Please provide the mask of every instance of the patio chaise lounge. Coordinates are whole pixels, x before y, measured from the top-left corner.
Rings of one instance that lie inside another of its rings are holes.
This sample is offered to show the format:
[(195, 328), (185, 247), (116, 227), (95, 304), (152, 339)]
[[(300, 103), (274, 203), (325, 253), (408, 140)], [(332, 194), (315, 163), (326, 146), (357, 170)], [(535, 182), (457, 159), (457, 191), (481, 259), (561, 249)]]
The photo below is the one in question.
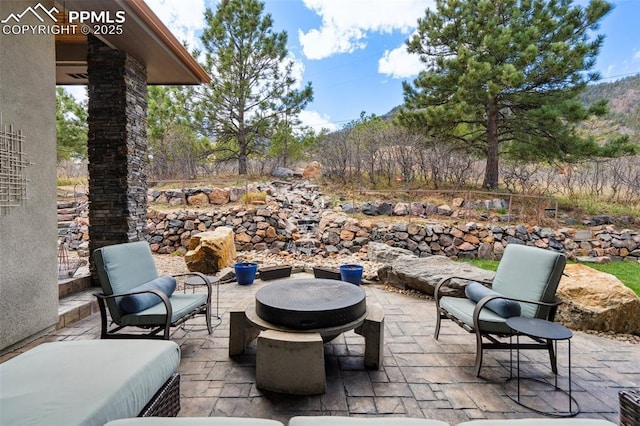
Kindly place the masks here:
[(0, 364), (0, 425), (103, 425), (111, 420), (141, 416), (175, 416), (180, 409), (179, 388), (179, 375), (175, 373), (180, 361), (180, 348), (175, 342), (141, 340), (120, 341), (84, 340), (44, 343)]
[[(285, 426), (280, 421), (266, 419), (217, 417), (185, 417), (167, 418), (163, 416), (176, 416), (180, 409), (179, 375), (175, 373), (180, 361), (179, 345), (171, 341), (125, 340), (115, 341), (93, 340), (45, 343), (18, 356), (0, 364), (0, 425), (89, 425), (128, 426), (160, 425), (211, 426)], [(297, 416), (289, 419), (288, 426), (447, 426), (445, 422), (427, 419), (388, 417), (344, 417), (328, 416)], [(513, 425), (522, 426), (610, 426), (614, 424), (604, 420), (578, 418), (572, 419), (549, 419), (534, 418), (513, 420), (480, 420), (461, 423), (465, 426)]]
[[(327, 416), (296, 416), (289, 419), (288, 426), (449, 426), (449, 423), (432, 419), (397, 417), (350, 417), (325, 415)], [(234, 426), (286, 426), (281, 422), (273, 420), (256, 418), (224, 417), (182, 417), (173, 419), (155, 418), (145, 418), (125, 419), (109, 422), (106, 426)], [(457, 426), (615, 426), (615, 424), (606, 420), (581, 418), (559, 419), (525, 418), (518, 419), (475, 420), (461, 423)]]

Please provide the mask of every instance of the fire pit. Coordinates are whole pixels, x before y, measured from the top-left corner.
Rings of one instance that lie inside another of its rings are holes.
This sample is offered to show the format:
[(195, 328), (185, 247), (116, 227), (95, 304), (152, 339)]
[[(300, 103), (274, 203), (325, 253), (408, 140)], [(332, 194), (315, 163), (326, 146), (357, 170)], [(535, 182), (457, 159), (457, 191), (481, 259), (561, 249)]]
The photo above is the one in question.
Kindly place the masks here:
[(350, 330), (364, 337), (365, 343), (364, 364), (365, 368), (379, 369), (383, 359), (384, 333), (384, 311), (379, 304), (366, 302), (365, 292), (361, 287), (341, 281), (326, 279), (305, 278), (283, 280), (259, 289), (254, 297), (243, 300), (230, 309), (229, 356), (242, 354), (250, 341), (257, 337), (256, 360), (256, 386), (261, 389), (291, 394), (313, 394), (324, 393), (326, 388), (324, 351), (323, 344)]
[(259, 290), (256, 294), (255, 311), (258, 317), (269, 323), (295, 330), (307, 330), (331, 328), (345, 325), (354, 322), (366, 314), (366, 297), (364, 292), (360, 287), (340, 281), (325, 279), (291, 279), (272, 284)]

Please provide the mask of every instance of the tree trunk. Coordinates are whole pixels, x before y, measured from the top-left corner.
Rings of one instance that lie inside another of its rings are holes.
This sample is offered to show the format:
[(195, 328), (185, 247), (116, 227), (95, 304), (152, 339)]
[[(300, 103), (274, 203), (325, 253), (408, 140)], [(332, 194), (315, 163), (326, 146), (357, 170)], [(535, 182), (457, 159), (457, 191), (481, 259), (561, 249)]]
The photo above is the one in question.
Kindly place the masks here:
[(238, 135), (239, 153), (238, 159), (239, 175), (247, 175), (247, 144), (244, 133), (241, 129)]
[(247, 156), (242, 154), (241, 154), (238, 159), (239, 174), (242, 175), (246, 175), (247, 173)]
[(283, 163), (283, 168), (287, 168), (288, 147), (288, 138), (289, 132), (287, 116), (285, 116), (285, 131), (288, 132), (284, 135), (283, 148), (283, 159), (282, 157)]
[(487, 156), (483, 186), (485, 188), (492, 189), (496, 189), (498, 185), (499, 172), (498, 168), (499, 162), (499, 155), (498, 122), (498, 110), (496, 106), (492, 101), (487, 107)]

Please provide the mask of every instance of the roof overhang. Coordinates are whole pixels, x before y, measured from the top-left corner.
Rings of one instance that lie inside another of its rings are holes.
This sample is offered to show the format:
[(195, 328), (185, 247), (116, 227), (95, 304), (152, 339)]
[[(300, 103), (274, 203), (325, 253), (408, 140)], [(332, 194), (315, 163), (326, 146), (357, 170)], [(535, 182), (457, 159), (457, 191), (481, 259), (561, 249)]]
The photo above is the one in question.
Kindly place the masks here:
[[(146, 4), (143, 0), (56, 0), (56, 6), (60, 12), (58, 22), (62, 19), (68, 19), (68, 11), (90, 11), (103, 12), (105, 16), (113, 17), (124, 12), (121, 34), (93, 34), (110, 47), (126, 52), (140, 61), (147, 67), (147, 84), (168, 85), (190, 85), (208, 83), (211, 79), (207, 73)], [(56, 85), (87, 85), (87, 37), (79, 32), (80, 25), (76, 21), (77, 29), (76, 34), (61, 34), (55, 36), (56, 54)], [(89, 29), (95, 24), (91, 23)], [(109, 29), (107, 24), (104, 29)]]

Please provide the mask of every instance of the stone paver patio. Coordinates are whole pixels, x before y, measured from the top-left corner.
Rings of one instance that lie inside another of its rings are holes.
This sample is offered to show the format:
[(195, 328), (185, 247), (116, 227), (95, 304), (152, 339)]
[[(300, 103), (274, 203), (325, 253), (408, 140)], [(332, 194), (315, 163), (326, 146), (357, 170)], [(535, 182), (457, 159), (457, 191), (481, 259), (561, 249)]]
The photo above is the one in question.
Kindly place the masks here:
[[(252, 295), (266, 283), (257, 281), (251, 286), (241, 286), (234, 283), (220, 285), (220, 319), (211, 336), (207, 334), (203, 318), (188, 322), (185, 329), (176, 329), (171, 336), (182, 348), (181, 375), (181, 416), (230, 416), (270, 418), (284, 422), (294, 415), (399, 416), (437, 419), (454, 424), (472, 419), (537, 417), (541, 416), (513, 402), (507, 395), (514, 392), (512, 382), (507, 386), (504, 381), (509, 375), (509, 351), (486, 351), (481, 378), (474, 377), (475, 337), (449, 321), (444, 321), (439, 340), (434, 340), (435, 302), (389, 291), (377, 286), (363, 285), (369, 301), (380, 303), (385, 311), (385, 346), (383, 367), (378, 371), (365, 370), (363, 364), (364, 338), (350, 331), (325, 344), (326, 394), (314, 396), (292, 396), (263, 392), (255, 386), (255, 343), (242, 355), (231, 359), (228, 355), (229, 320), (228, 309), (240, 300)], [(582, 410), (578, 418), (603, 418), (617, 423), (619, 419), (618, 390), (640, 386), (640, 346), (574, 331), (572, 342), (573, 394)], [(99, 338), (99, 313), (44, 337), (19, 351), (24, 351), (44, 341)], [(522, 399), (545, 410), (566, 409), (569, 401), (553, 388), (531, 384), (523, 387)], [(521, 356), (521, 375), (553, 379), (545, 351), (522, 351)], [(567, 389), (567, 359), (566, 342), (558, 344), (559, 386)], [(8, 354), (0, 359), (4, 361), (16, 354)]]

